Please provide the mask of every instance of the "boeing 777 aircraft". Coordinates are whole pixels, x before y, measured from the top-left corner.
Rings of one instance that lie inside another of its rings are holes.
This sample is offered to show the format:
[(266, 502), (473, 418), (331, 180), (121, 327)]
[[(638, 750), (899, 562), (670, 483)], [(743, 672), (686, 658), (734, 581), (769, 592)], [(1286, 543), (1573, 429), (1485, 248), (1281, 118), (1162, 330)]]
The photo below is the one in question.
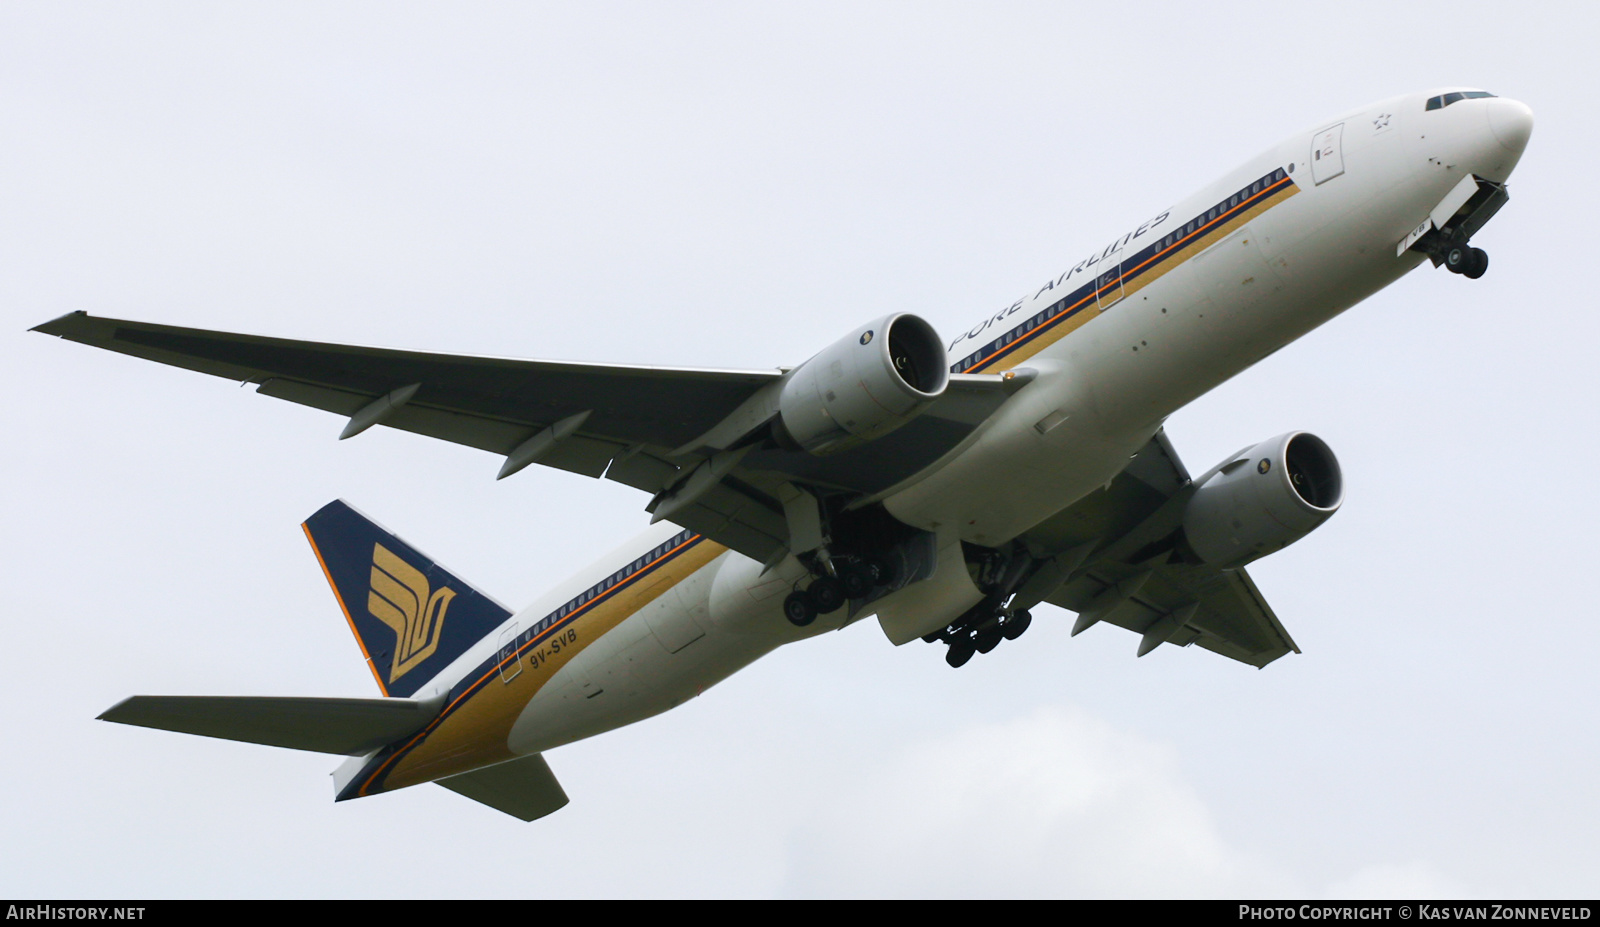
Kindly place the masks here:
[(379, 424), (480, 448), (502, 457), (501, 479), (535, 462), (645, 492), (653, 527), (517, 613), (502, 606), (340, 500), (307, 518), (303, 527), (384, 698), (368, 699), (132, 696), (101, 715), (109, 721), (347, 756), (334, 775), (339, 801), (432, 781), (527, 821), (557, 810), (568, 800), (542, 755), (547, 750), (669, 710), (777, 647), (874, 616), (892, 644), (938, 643), (954, 668), (1027, 631), (1032, 608), (1046, 601), (1077, 613), (1074, 635), (1101, 623), (1134, 632), (1140, 657), (1162, 644), (1198, 647), (1259, 668), (1298, 648), (1244, 567), (1308, 534), (1341, 506), (1342, 471), (1326, 442), (1300, 431), (1250, 444), (1193, 478), (1162, 432), (1163, 420), (1194, 399), (1424, 263), (1477, 279), (1489, 262), (1471, 238), (1507, 201), (1506, 183), (1532, 132), (1529, 107), (1479, 90), (1445, 89), (1392, 98), (1330, 118), (1281, 142), (1183, 201), (1137, 221), (946, 342), (921, 317), (899, 312), (869, 320), (793, 369), (717, 370), (498, 359), (293, 341), (67, 314), (35, 330), (93, 346), (256, 385), (257, 392), (346, 416), (342, 439)]

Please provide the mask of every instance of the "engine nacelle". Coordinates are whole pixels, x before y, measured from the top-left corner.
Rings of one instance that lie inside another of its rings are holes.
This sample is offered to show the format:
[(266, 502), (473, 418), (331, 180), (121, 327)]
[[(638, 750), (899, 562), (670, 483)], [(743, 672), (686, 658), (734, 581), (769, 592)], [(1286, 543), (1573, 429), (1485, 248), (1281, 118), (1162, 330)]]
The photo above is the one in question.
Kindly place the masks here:
[(1189, 547), (1203, 562), (1223, 568), (1235, 568), (1290, 545), (1327, 520), (1342, 504), (1342, 474), (1336, 458), (1327, 444), (1312, 434), (1291, 431), (1230, 456), (1199, 488), (1185, 509), (1183, 528)]
[(831, 454), (882, 436), (911, 421), (941, 395), (949, 380), (947, 353), (933, 327), (917, 316), (900, 312), (869, 322), (804, 363), (789, 376), (779, 395), (778, 439), (817, 455)]

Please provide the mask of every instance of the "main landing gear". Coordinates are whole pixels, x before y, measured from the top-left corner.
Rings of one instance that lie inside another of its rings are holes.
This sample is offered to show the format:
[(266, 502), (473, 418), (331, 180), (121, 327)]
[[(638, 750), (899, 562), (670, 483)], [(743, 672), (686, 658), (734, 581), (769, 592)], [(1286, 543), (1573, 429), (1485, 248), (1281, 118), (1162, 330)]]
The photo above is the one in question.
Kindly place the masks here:
[(964, 617), (964, 621), (943, 630), (931, 633), (922, 639), (927, 642), (943, 641), (948, 645), (946, 661), (952, 668), (959, 668), (968, 662), (975, 653), (989, 653), (1003, 640), (1014, 640), (1022, 635), (1031, 623), (1031, 613), (1025, 609), (1014, 610), (996, 606), (980, 612), (976, 619)]
[(793, 591), (786, 598), (783, 605), (784, 616), (794, 625), (803, 627), (812, 623), (818, 615), (831, 613), (844, 606), (848, 600), (866, 598), (876, 585), (888, 584), (888, 569), (876, 560), (831, 561), (832, 575), (825, 571), (816, 576), (806, 588)]
[(1488, 254), (1481, 249), (1464, 245), (1451, 246), (1444, 252), (1443, 263), (1446, 268), (1453, 273), (1460, 274), (1470, 279), (1480, 278), (1486, 272), (1489, 262)]
[(946, 662), (956, 668), (963, 666), (976, 654), (990, 652), (1003, 640), (1014, 640), (1022, 635), (1031, 623), (1031, 614), (1026, 608), (1043, 598), (1022, 594), (1024, 582), (1040, 565), (1019, 541), (1000, 548), (986, 548), (964, 543), (963, 551), (972, 580), (985, 596), (952, 623), (923, 637), (927, 643), (942, 642), (947, 645)]

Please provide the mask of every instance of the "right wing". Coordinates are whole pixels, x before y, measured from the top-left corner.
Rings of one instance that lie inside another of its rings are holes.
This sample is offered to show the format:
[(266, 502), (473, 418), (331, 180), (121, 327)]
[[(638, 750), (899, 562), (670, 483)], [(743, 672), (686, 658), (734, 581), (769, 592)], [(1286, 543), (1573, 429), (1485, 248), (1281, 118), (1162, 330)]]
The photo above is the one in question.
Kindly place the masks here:
[[(1141, 656), (1163, 642), (1183, 646), (1195, 644), (1221, 655), (1260, 668), (1290, 652), (1300, 651), (1244, 569), (1221, 571), (1178, 563), (1159, 566), (1124, 606), (1106, 614), (1101, 620), (1144, 636), (1138, 649)], [(1140, 566), (1107, 562), (1090, 569), (1082, 578), (1061, 588), (1046, 601), (1083, 614), (1097, 595), (1142, 572)]]
[(1197, 488), (1162, 431), (1158, 433), (1112, 483), (1025, 534), (1029, 547), (1054, 553), (1089, 550), (1054, 590), (1040, 593), (1044, 600), (1080, 614), (1074, 634), (1102, 621), (1141, 634), (1140, 657), (1162, 643), (1198, 646), (1259, 668), (1288, 653), (1301, 652), (1244, 569), (1224, 570), (1185, 561), (1175, 548), (1186, 504)]

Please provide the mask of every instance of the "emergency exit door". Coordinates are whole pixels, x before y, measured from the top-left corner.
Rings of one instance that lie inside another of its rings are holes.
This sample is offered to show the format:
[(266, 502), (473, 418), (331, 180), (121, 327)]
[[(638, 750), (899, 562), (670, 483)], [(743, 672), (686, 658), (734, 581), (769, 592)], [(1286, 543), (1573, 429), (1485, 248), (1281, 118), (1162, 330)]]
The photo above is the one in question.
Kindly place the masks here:
[(1344, 173), (1342, 150), (1342, 135), (1343, 125), (1342, 123), (1315, 134), (1311, 154), (1311, 165), (1314, 185), (1319, 185)]

